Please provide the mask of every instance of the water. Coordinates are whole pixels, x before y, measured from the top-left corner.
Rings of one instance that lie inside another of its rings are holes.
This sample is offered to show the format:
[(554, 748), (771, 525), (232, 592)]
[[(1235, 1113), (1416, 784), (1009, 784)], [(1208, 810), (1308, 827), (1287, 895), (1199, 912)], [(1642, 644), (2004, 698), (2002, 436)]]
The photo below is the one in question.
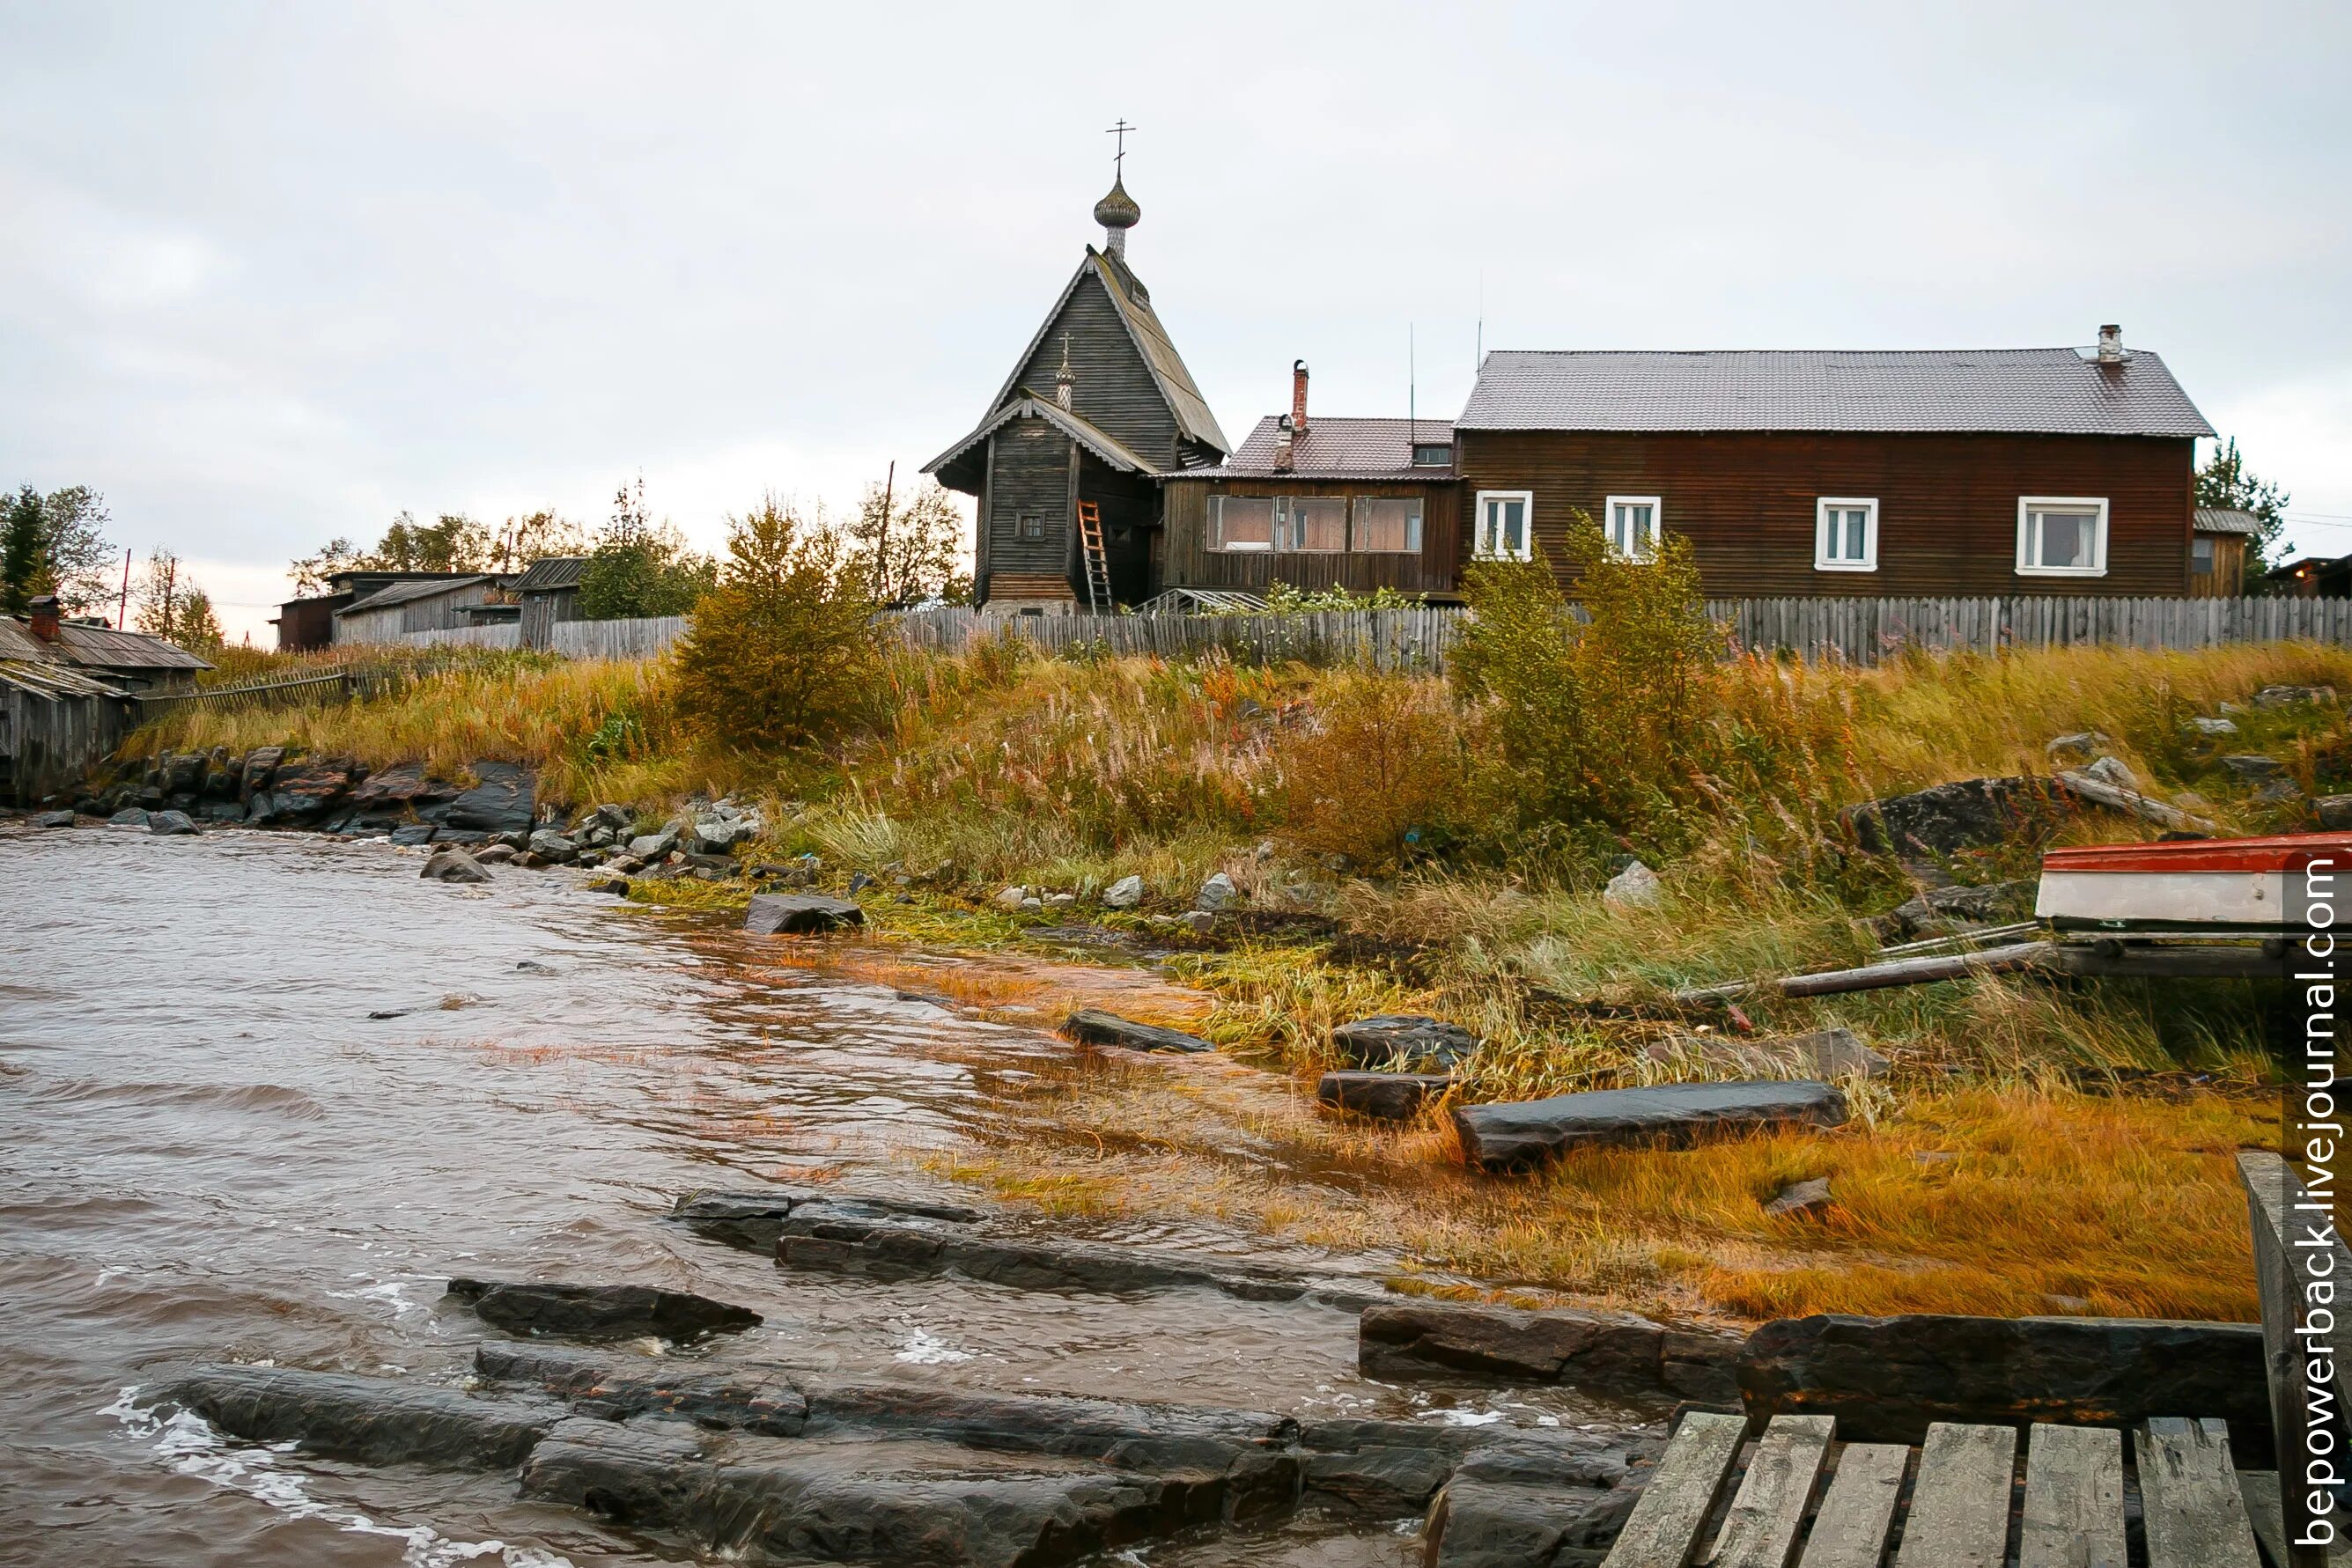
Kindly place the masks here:
[[(441, 1379), (460, 1376), (480, 1326), (440, 1300), (450, 1274), (660, 1283), (750, 1305), (768, 1318), (740, 1349), (799, 1369), (1296, 1411), (1580, 1420), (1593, 1412), (1484, 1396), (1450, 1413), (1354, 1376), (1351, 1314), (1188, 1291), (1135, 1300), (1021, 1292), (946, 1280), (887, 1285), (781, 1271), (761, 1258), (699, 1240), (659, 1218), (685, 1191), (768, 1184), (941, 1197), (911, 1160), (1029, 1115), (1020, 1086), (1070, 1069), (1074, 1048), (1035, 1031), (978, 1021), (886, 988), (752, 963), (757, 944), (717, 922), (667, 918), (573, 889), (565, 876), (512, 873), (478, 890), (420, 882), (413, 851), (241, 831), (179, 840), (98, 829), (41, 834), (0, 826), (0, 883), (13, 894), (0, 972), (0, 1563), (401, 1564), (689, 1562), (675, 1544), (632, 1540), (572, 1513), (518, 1503), (506, 1479), (368, 1469), (222, 1443), (193, 1420), (160, 1427), (124, 1396), (188, 1360), (231, 1359)], [(1387, 1530), (1346, 1538), (1307, 1522), (1249, 1540), (1150, 1549), (1153, 1563), (1348, 1565), (1407, 1562), (1412, 1542)], [(1267, 1257), (1243, 1239), (1154, 1228), (1150, 1239)]]

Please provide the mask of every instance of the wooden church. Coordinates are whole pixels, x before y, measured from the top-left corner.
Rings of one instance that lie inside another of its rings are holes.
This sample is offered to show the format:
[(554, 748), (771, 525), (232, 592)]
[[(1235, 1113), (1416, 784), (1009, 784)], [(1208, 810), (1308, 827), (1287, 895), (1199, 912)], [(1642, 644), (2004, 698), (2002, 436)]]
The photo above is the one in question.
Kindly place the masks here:
[(997, 611), (1064, 612), (1140, 601), (1154, 587), (1153, 553), (1160, 518), (1162, 476), (1221, 465), (1232, 449), (1153, 309), (1149, 290), (1127, 262), (1127, 234), (1141, 217), (1120, 176), (1093, 211), (1105, 234), (1101, 249), (1090, 246), (976, 427), (924, 468), (946, 486), (977, 497), (975, 588), (980, 601)]

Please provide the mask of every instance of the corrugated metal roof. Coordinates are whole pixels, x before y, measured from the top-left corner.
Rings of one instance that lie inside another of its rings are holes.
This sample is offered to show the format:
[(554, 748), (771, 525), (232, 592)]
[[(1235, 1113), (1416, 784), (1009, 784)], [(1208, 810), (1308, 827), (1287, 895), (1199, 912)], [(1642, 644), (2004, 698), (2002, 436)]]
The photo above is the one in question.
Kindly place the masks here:
[(1948, 351), (1495, 351), (1487, 356), (1458, 424), (1462, 429), (1661, 432), (1764, 431), (2060, 434), (2189, 437), (2214, 434), (2157, 354), (2133, 350), (2120, 363), (2102, 364), (2087, 350), (2056, 349)]
[(1284, 471), (1274, 465), (1280, 416), (1263, 417), (1227, 464), (1164, 476), (1170, 479), (1276, 478), (1384, 481), (1449, 481), (1455, 476), (1452, 465), (1414, 466), (1410, 460), (1415, 444), (1451, 444), (1454, 426), (1449, 421), (1310, 416), (1307, 432), (1294, 443), (1292, 468)]
[(2205, 533), (2254, 536), (2261, 534), (2263, 520), (2252, 512), (2230, 508), (2200, 508), (2193, 510), (2193, 531)]
[(62, 622), (58, 643), (52, 644), (32, 636), (26, 617), (0, 617), (0, 658), (46, 664), (64, 664), (84, 667), (131, 670), (201, 670), (214, 667), (200, 656), (149, 634)]
[(477, 584), (496, 580), (487, 575), (398, 582), (368, 594), (335, 613), (338, 617), (384, 609), (466, 589)]
[(583, 580), (591, 559), (586, 557), (549, 557), (533, 561), (511, 586), (517, 594), (537, 591), (549, 591), (577, 587)]

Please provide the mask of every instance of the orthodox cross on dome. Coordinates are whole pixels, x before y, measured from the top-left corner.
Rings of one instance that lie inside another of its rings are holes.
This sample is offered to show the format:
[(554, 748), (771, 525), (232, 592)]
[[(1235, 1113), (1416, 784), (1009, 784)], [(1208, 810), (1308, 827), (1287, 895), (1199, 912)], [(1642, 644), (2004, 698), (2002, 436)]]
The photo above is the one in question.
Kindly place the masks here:
[(1139, 208), (1123, 188), (1124, 135), (1136, 128), (1122, 119), (1106, 132), (1117, 136), (1118, 140), (1115, 159), (1115, 185), (1094, 207), (1094, 217), (1105, 228), (1105, 248), (1108, 253), (1124, 258), (1126, 231), (1140, 220)]
[(1106, 131), (1118, 139), (1115, 154), (1115, 182), (1123, 172), (1124, 135), (1138, 128), (1124, 120), (1123, 117), (1111, 128)]

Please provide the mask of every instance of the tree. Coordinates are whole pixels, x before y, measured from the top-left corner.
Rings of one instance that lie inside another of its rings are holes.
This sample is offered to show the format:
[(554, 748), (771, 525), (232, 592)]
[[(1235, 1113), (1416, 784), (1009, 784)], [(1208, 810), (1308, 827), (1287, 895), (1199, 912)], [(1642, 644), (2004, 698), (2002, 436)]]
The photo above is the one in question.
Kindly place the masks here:
[(587, 549), (586, 538), (580, 526), (546, 508), (524, 516), (508, 517), (489, 549), (490, 570), (502, 574), (519, 573), (543, 558), (583, 555)]
[(67, 615), (86, 614), (110, 598), (107, 578), (114, 549), (102, 533), (109, 517), (101, 497), (86, 486), (69, 486), (44, 495), (27, 484), (5, 502), (0, 516), (0, 611), (20, 613), (31, 597), (54, 592)]
[(967, 524), (952, 497), (936, 482), (926, 482), (901, 504), (892, 499), (887, 486), (869, 485), (849, 532), (854, 552), (869, 576), (876, 600), (885, 605), (904, 606), (936, 601), (954, 604), (970, 602), (972, 582), (966, 566)]
[(210, 653), (218, 650), (225, 639), (207, 592), (193, 580), (174, 552), (159, 547), (152, 552), (137, 588), (138, 609), (135, 620), (136, 629), (193, 652)]
[(690, 722), (724, 745), (746, 750), (777, 752), (829, 741), (871, 713), (883, 683), (883, 633), (877, 622), (867, 568), (839, 532), (805, 523), (770, 495), (751, 513), (730, 519), (729, 555), (718, 585), (702, 601), (678, 653), (678, 706)]
[(299, 593), (325, 592), (336, 573), (355, 570), (468, 573), (500, 570), (501, 548), (517, 526), (542, 518), (560, 523), (550, 511), (536, 514), (530, 519), (512, 519), (496, 541), (486, 528), (464, 514), (441, 514), (434, 522), (420, 524), (405, 510), (398, 514), (373, 549), (362, 549), (348, 537), (337, 537), (314, 555), (291, 561), (289, 570)]
[(642, 476), (633, 488), (625, 484), (615, 494), (613, 517), (601, 534), (582, 578), (578, 610), (583, 619), (601, 620), (688, 614), (718, 580), (718, 563), (690, 549), (682, 535), (669, 522), (654, 523), (646, 508)]
[(2276, 484), (2262, 480), (2246, 469), (2233, 436), (2218, 448), (2195, 477), (2195, 504), (2198, 507), (2235, 509), (2249, 512), (2261, 520), (2261, 530), (2248, 549), (2247, 576), (2250, 582), (2275, 562), (2267, 559), (2284, 525), (2290, 496)]

